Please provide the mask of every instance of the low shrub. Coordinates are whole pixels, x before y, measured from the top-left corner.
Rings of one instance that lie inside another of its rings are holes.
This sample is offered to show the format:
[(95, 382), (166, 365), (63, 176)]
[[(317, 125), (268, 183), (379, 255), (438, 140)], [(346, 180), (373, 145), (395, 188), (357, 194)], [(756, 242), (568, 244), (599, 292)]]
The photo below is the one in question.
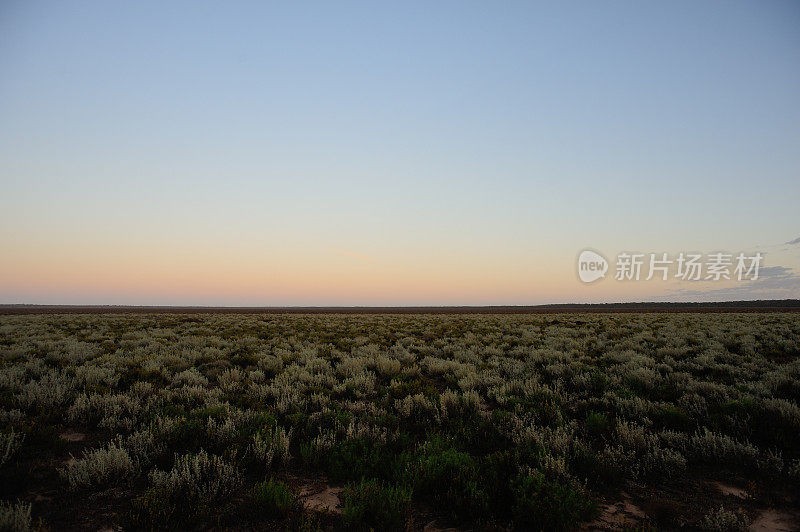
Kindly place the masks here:
[(538, 530), (570, 530), (575, 528), (578, 523), (590, 517), (595, 510), (596, 506), (593, 501), (570, 485), (546, 478), (542, 472), (534, 470), (528, 470), (516, 478), (512, 483), (513, 497), (513, 515), (516, 525)]
[(344, 492), (343, 525), (349, 529), (366, 530), (401, 530), (405, 528), (406, 518), (410, 507), (411, 493), (408, 488), (384, 485), (375, 480), (364, 480), (348, 485)]
[(13, 428), (8, 432), (0, 432), (0, 468), (10, 461), (20, 449), (25, 438), (25, 435), (14, 431)]
[(780, 457), (769, 453), (761, 453), (758, 448), (747, 442), (740, 442), (729, 436), (704, 429), (702, 432), (698, 431), (690, 440), (689, 449), (692, 458), (697, 462), (707, 464), (717, 464), (770, 474), (780, 473), (783, 468), (783, 463)]
[(260, 468), (269, 470), (276, 460), (284, 467), (288, 464), (290, 457), (290, 446), (291, 430), (287, 431), (281, 427), (275, 427), (274, 429), (270, 429), (263, 433), (257, 433), (253, 436), (253, 440), (250, 449), (253, 458)]
[(254, 486), (250, 493), (251, 500), (254, 509), (257, 514), (270, 517), (284, 517), (288, 515), (291, 509), (295, 499), (294, 495), (288, 485), (280, 481), (270, 480), (259, 483)]
[(632, 451), (627, 451), (620, 446), (607, 446), (596, 452), (587, 445), (581, 442), (576, 442), (574, 451), (570, 459), (570, 471), (579, 478), (586, 480), (594, 487), (601, 489), (608, 489), (617, 487), (623, 483), (629, 478), (635, 478), (638, 473), (636, 458)]
[(0, 531), (17, 532), (26, 532), (31, 529), (31, 504), (20, 501), (15, 503), (5, 502), (0, 502)]
[(749, 520), (743, 512), (736, 512), (724, 509), (724, 505), (712, 510), (705, 515), (699, 527), (703, 530), (719, 532), (729, 532), (744, 531), (748, 529), (749, 524)]
[(453, 519), (461, 521), (485, 515), (489, 507), (489, 498), (479, 473), (479, 466), (476, 460), (468, 454), (457, 450), (442, 440), (435, 439), (428, 442), (421, 450), (421, 454), (409, 464), (414, 490), (419, 495), (433, 501), (448, 511)]
[(675, 450), (656, 447), (642, 457), (640, 461), (643, 473), (647, 478), (655, 480), (661, 480), (669, 478), (675, 478), (684, 475), (687, 467), (687, 460), (682, 454)]
[(172, 469), (168, 472), (155, 470), (150, 475), (150, 484), (143, 496), (134, 502), (134, 511), (132, 517), (132, 528), (171, 527), (188, 526), (201, 520), (211, 518), (222, 513), (225, 503), (242, 481), (239, 471), (220, 457), (208, 454), (202, 450), (198, 453), (178, 456)]
[(679, 408), (671, 405), (667, 405), (655, 410), (651, 415), (655, 424), (665, 429), (681, 431), (688, 431), (692, 429), (693, 423), (690, 417), (686, 412)]
[(123, 482), (135, 475), (137, 467), (125, 449), (119, 443), (111, 441), (106, 447), (85, 452), (83, 458), (72, 461), (64, 468), (60, 470), (61, 477), (68, 481), (71, 489), (76, 489), (94, 487), (104, 487)]
[(587, 414), (585, 427), (588, 434), (592, 439), (599, 440), (609, 435), (614, 426), (612, 422), (605, 413), (591, 412)]
[(366, 477), (379, 477), (386, 478), (390, 477), (395, 465), (396, 455), (392, 453), (382, 444), (364, 439), (355, 439), (335, 443), (324, 458), (327, 472), (331, 479), (338, 481), (350, 481)]

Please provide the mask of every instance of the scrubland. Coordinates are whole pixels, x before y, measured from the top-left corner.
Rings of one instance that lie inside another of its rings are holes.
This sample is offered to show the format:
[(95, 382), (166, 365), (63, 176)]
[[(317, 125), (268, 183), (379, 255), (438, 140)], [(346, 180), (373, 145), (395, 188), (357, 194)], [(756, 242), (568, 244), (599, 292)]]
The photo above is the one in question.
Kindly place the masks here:
[(0, 530), (51, 529), (333, 529), (420, 530), (427, 526), (496, 530), (557, 530), (581, 528), (695, 529), (724, 530), (745, 528), (767, 508), (792, 515), (800, 482), (800, 314), (583, 314), (545, 315), (58, 315), (0, 316)]

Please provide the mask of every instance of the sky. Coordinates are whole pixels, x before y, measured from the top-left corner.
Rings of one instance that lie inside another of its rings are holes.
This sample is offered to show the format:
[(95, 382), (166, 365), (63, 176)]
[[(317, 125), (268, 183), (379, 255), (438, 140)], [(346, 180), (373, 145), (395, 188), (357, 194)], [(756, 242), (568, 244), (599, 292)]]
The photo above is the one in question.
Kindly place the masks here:
[[(727, 300), (800, 297), (800, 5), (794, 1), (559, 2), (142, 2), (0, 1), (0, 303), (183, 305), (518, 305), (574, 302)], [(758, 280), (682, 281), (670, 272), (668, 280), (615, 280), (615, 265), (620, 252), (677, 256), (682, 252), (764, 255)], [(577, 258), (585, 248), (599, 252), (610, 264), (607, 276), (589, 284), (579, 280)]]

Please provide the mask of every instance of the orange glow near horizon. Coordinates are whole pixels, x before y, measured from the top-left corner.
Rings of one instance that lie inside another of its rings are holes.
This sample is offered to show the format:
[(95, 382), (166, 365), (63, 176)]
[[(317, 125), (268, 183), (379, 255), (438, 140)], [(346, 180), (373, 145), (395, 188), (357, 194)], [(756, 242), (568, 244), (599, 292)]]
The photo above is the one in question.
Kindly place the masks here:
[(519, 305), (626, 300), (639, 300), (653, 296), (653, 283), (613, 283), (608, 280), (586, 286), (576, 278), (573, 260), (546, 260), (529, 257), (516, 261), (503, 261), (490, 256), (438, 255), (419, 262), (402, 256), (372, 258), (356, 252), (328, 249), (280, 257), (271, 257), (251, 251), (230, 248), (219, 252), (198, 248), (154, 247), (148, 249), (131, 247), (106, 250), (88, 255), (68, 253), (66, 249), (13, 254), (0, 265), (0, 291), (21, 294), (9, 303), (71, 303), (260, 306), (303, 305)]

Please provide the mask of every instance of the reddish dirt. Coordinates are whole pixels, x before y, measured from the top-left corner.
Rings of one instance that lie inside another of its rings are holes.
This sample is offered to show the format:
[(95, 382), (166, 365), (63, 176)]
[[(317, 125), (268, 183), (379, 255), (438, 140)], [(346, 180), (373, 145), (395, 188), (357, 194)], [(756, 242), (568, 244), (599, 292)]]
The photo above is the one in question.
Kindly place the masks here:
[(798, 530), (798, 522), (794, 516), (787, 512), (774, 509), (769, 509), (764, 511), (751, 523), (750, 530), (754, 531), (775, 532), (789, 532)]

